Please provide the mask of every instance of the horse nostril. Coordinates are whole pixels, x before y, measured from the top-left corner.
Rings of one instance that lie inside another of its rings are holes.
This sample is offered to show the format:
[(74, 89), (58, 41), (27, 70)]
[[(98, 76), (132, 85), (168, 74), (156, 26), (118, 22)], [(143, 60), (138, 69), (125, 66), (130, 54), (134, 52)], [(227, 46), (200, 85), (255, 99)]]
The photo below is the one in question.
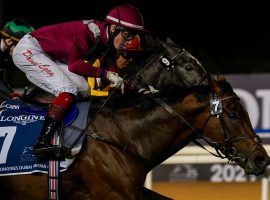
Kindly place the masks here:
[(269, 159), (264, 158), (266, 157), (260, 156), (258, 156), (254, 158), (254, 164), (257, 166), (264, 166), (268, 164), (269, 164)]

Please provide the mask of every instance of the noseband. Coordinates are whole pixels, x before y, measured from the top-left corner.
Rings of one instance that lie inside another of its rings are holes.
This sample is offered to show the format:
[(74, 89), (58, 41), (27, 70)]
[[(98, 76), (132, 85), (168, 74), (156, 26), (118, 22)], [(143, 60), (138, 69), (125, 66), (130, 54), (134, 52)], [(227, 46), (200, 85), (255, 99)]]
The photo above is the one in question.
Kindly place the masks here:
[[(223, 114), (222, 107), (222, 101), (226, 101), (226, 100), (234, 98), (238, 100), (240, 100), (238, 96), (234, 95), (233, 96), (229, 96), (221, 99), (214, 98), (209, 101), (211, 109), (211, 112), (209, 116), (206, 120), (203, 127), (200, 132), (202, 133), (199, 137), (203, 138), (208, 144), (215, 148), (216, 151), (220, 158), (228, 158), (229, 162), (233, 161), (237, 159), (244, 159), (244, 163), (248, 162), (247, 158), (249, 158), (258, 145), (261, 143), (261, 139), (258, 135), (254, 135), (254, 137), (242, 136), (241, 136), (234, 138), (231, 135), (227, 125), (226, 124)], [(223, 131), (224, 139), (224, 144), (212, 141), (212, 140), (203, 134), (205, 128), (211, 117), (215, 117), (219, 119)], [(245, 157), (241, 152), (237, 152), (237, 150), (235, 147), (235, 143), (245, 140), (253, 140), (251, 139), (255, 139), (255, 143), (252, 148), (249, 154), (249, 156)]]
[[(207, 151), (211, 154), (222, 159), (227, 158), (229, 164), (237, 159), (243, 159), (243, 163), (246, 164), (258, 145), (261, 144), (261, 140), (258, 135), (254, 135), (254, 137), (241, 136), (234, 138), (232, 137), (224, 119), (223, 115), (222, 106), (222, 101), (226, 101), (226, 100), (234, 98), (239, 100), (239, 97), (235, 95), (230, 96), (220, 99), (214, 98), (209, 100), (210, 108), (211, 108), (209, 116), (204, 123), (204, 125), (199, 129), (192, 126), (188, 121), (169, 106), (169, 105), (159, 98), (155, 98), (155, 101), (160, 105), (168, 112), (172, 115), (179, 121), (187, 126), (195, 133), (195, 137), (193, 140), (193, 142)], [(224, 139), (224, 143), (219, 143), (214, 141), (208, 137), (203, 134), (206, 127), (211, 117), (215, 117), (219, 119), (223, 131)], [(252, 148), (248, 156), (244, 156), (243, 153), (236, 151), (235, 144), (240, 141), (247, 140), (251, 140), (255, 138), (255, 143)], [(202, 139), (208, 144), (216, 150), (216, 154), (211, 152), (204, 147), (197, 139)]]

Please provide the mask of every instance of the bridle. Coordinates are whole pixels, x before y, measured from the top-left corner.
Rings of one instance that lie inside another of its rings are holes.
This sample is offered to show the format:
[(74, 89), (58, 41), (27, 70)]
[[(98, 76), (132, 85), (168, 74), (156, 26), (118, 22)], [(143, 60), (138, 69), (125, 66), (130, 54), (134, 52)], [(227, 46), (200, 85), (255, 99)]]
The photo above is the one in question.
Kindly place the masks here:
[[(156, 102), (164, 108), (168, 112), (172, 115), (180, 122), (186, 125), (192, 130), (195, 135), (193, 142), (207, 151), (211, 154), (222, 159), (227, 158), (229, 163), (230, 163), (238, 159), (244, 159), (243, 163), (246, 164), (248, 160), (255, 150), (260, 143), (261, 145), (261, 140), (259, 136), (255, 135), (252, 137), (244, 136), (240, 136), (236, 138), (232, 137), (229, 130), (224, 118), (222, 108), (222, 102), (231, 99), (235, 99), (240, 100), (237, 95), (228, 96), (223, 98), (218, 98), (216, 93), (211, 90), (211, 99), (206, 103), (210, 105), (210, 113), (207, 119), (203, 124), (202, 128), (196, 128), (191, 125), (185, 118), (180, 115), (174, 110), (165, 102), (160, 98), (154, 98)], [(223, 132), (224, 139), (224, 143), (219, 143), (214, 141), (208, 137), (204, 135), (205, 128), (212, 117), (215, 117), (219, 119)], [(167, 72), (175, 73), (175, 61), (181, 54), (185, 52), (184, 48), (180, 50), (176, 55), (171, 58), (164, 55), (160, 57), (160, 61), (166, 69)], [(247, 157), (243, 155), (243, 153), (237, 151), (235, 144), (241, 141), (246, 140), (252, 140), (255, 139), (255, 143), (251, 149), (250, 153)], [(150, 86), (140, 89), (141, 94), (149, 94), (154, 93), (158, 95), (159, 91)], [(197, 86), (200, 86), (203, 81), (207, 78), (211, 88), (211, 77), (209, 73), (202, 67), (202, 69), (205, 74), (200, 82)], [(215, 149), (216, 153), (211, 152), (204, 147), (197, 139), (202, 139), (208, 144)], [(143, 83), (142, 78), (141, 81), (145, 87), (146, 83)]]
[[(209, 102), (211, 110), (210, 114), (204, 123), (203, 127), (200, 129), (201, 135), (198, 136), (200, 137), (216, 150), (218, 157), (223, 158), (228, 158), (229, 163), (236, 160), (237, 159), (244, 159), (244, 163), (245, 165), (248, 161), (248, 157), (249, 159), (253, 152), (260, 143), (261, 145), (261, 140), (259, 136), (255, 135), (252, 137), (245, 136), (241, 136), (234, 138), (232, 136), (225, 121), (223, 114), (225, 111), (222, 110), (222, 102), (231, 99), (235, 99), (239, 101), (240, 100), (238, 96), (236, 95), (229, 96), (219, 99), (214, 95), (212, 93), (212, 98)], [(211, 117), (215, 117), (219, 119), (223, 132), (224, 140), (224, 144), (212, 141), (211, 139), (204, 135), (205, 128)], [(248, 156), (247, 157), (241, 154), (244, 154), (242, 153), (237, 151), (235, 144), (241, 141), (246, 140), (253, 140), (251, 139), (255, 139), (255, 143), (252, 148)], [(198, 144), (198, 140), (194, 140), (196, 144)]]
[[(177, 63), (176, 60), (185, 53), (187, 52), (186, 50), (181, 48), (182, 49), (178, 49), (174, 56), (170, 57), (170, 56), (165, 54), (159, 55), (159, 61), (161, 65), (165, 71), (165, 73), (170, 73), (170, 75), (175, 76), (177, 80), (178, 81), (184, 85), (185, 85), (182, 78), (178, 76), (178, 73), (176, 73), (176, 67)], [(141, 88), (139, 92), (141, 93), (153, 88), (149, 88), (148, 84), (143, 80), (141, 74), (145, 69), (146, 68), (150, 66), (151, 67), (156, 60), (157, 55), (154, 55), (147, 64), (143, 64), (143, 67), (136, 73), (135, 78), (141, 85), (142, 83), (145, 88)], [(201, 84), (208, 76), (208, 74), (206, 70), (200, 65), (199, 65), (203, 72), (203, 75), (201, 79), (196, 85), (201, 85)]]
[[(148, 86), (148, 89), (144, 88), (139, 92), (142, 94), (154, 94), (153, 99), (169, 113), (181, 123), (185, 125), (191, 129), (194, 136), (192, 141), (196, 144), (201, 147), (207, 151), (211, 154), (222, 159), (227, 158), (229, 163), (230, 163), (239, 159), (244, 159), (243, 163), (246, 165), (250, 157), (261, 142), (259, 136), (255, 135), (252, 137), (244, 136), (240, 136), (234, 139), (231, 135), (228, 127), (223, 116), (224, 112), (222, 110), (222, 102), (231, 99), (235, 99), (239, 100), (239, 97), (236, 95), (229, 96), (222, 98), (218, 98), (215, 92), (211, 90), (211, 96), (210, 100), (206, 103), (210, 105), (210, 111), (209, 115), (203, 124), (202, 128), (197, 128), (191, 125), (187, 120), (168, 105), (165, 101), (158, 97), (160, 92)], [(214, 141), (208, 137), (204, 135), (205, 129), (211, 117), (215, 117), (219, 119), (223, 132), (224, 139), (224, 143), (219, 143)], [(138, 160), (145, 163), (144, 158), (140, 156), (133, 152), (129, 151), (127, 145), (123, 146), (108, 140), (99, 135), (95, 133), (88, 133), (88, 135), (97, 140), (104, 142), (117, 148), (131, 155)], [(181, 50), (181, 51), (171, 58), (171, 59), (165, 56), (160, 56), (160, 61), (166, 69), (166, 71), (173, 73), (175, 72), (175, 60), (186, 50)], [(235, 144), (241, 141), (246, 140), (254, 140), (256, 141), (247, 157), (243, 155), (243, 153), (237, 151)], [(197, 139), (202, 139), (208, 144), (215, 149), (216, 153), (211, 152), (204, 147)], [(143, 69), (154, 63), (156, 56), (153, 56), (150, 60), (147, 65), (144, 65)], [(205, 75), (198, 86), (200, 86), (203, 80), (207, 77), (210, 81), (210, 75), (203, 69)], [(147, 86), (147, 84), (142, 80), (140, 80), (143, 86)], [(141, 70), (137, 74), (136, 79), (140, 74)], [(118, 127), (122, 133), (121, 126)], [(208, 107), (206, 105), (205, 109)], [(117, 123), (117, 120), (114, 121)]]
[[(260, 143), (261, 145), (261, 140), (258, 135), (254, 135), (254, 137), (241, 136), (234, 138), (231, 135), (227, 125), (224, 118), (222, 108), (222, 102), (233, 98), (239, 100), (239, 97), (236, 95), (229, 96), (219, 99), (216, 96), (212, 91), (212, 97), (208, 103), (210, 106), (210, 113), (208, 117), (203, 124), (202, 128), (196, 128), (190, 124), (187, 120), (170, 107), (169, 105), (159, 98), (155, 98), (155, 101), (165, 109), (169, 113), (173, 116), (180, 122), (184, 124), (190, 128), (195, 135), (193, 142), (207, 151), (211, 154), (222, 159), (227, 158), (229, 164), (237, 159), (244, 159), (243, 163), (245, 166), (248, 160), (255, 150)], [(223, 132), (224, 139), (224, 143), (219, 143), (214, 141), (208, 137), (204, 135), (205, 129), (211, 117), (215, 117), (219, 119)], [(245, 140), (251, 140), (255, 138), (255, 143), (251, 149), (247, 157), (241, 154), (244, 154), (236, 150), (235, 143)], [(211, 152), (202, 145), (197, 139), (202, 139), (208, 144), (215, 149), (216, 153)]]

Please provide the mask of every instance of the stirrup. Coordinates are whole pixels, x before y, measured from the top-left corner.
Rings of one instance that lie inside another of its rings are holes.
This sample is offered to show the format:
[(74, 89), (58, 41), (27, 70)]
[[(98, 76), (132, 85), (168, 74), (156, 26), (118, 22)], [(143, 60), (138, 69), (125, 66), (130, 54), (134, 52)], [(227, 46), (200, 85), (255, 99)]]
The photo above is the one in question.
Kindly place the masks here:
[(57, 145), (51, 145), (43, 148), (34, 149), (33, 152), (34, 153), (36, 157), (43, 159), (62, 159), (66, 157), (71, 154), (71, 150), (68, 148), (63, 146)]

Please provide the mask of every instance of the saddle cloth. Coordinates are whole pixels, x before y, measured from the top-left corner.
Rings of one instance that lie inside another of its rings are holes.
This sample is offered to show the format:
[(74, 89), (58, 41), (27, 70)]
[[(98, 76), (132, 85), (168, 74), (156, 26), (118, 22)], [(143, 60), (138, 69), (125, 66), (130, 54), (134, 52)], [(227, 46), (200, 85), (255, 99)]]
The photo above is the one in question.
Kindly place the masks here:
[[(48, 160), (41, 160), (35, 157), (32, 153), (33, 147), (36, 143), (40, 133), (43, 123), (45, 119), (46, 109), (30, 105), (25, 103), (20, 100), (15, 100), (11, 99), (1, 103), (0, 106), (0, 176), (12, 175), (29, 174), (37, 172), (48, 173)], [(80, 135), (81, 136), (72, 150), (72, 154), (74, 157), (62, 160), (60, 163), (60, 171), (64, 171), (71, 165), (75, 158), (75, 155), (80, 151), (83, 142), (86, 136), (86, 133), (82, 134), (82, 130), (86, 128), (87, 124), (87, 120), (90, 104), (90, 102), (78, 102), (71, 110), (64, 122), (65, 126), (62, 140), (62, 144), (66, 147), (70, 148)]]

